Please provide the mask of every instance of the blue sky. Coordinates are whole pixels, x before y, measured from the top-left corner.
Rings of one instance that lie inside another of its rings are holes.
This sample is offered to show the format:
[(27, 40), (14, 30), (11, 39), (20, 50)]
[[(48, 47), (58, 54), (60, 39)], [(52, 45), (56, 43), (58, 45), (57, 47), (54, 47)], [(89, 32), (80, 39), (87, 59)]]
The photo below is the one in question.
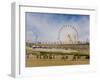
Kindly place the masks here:
[(84, 15), (68, 14), (63, 14), (47, 13), (38, 13), (30, 12), (26, 12), (25, 17), (26, 34), (26, 41), (34, 42), (37, 38), (37, 41), (46, 41), (53, 42), (58, 40), (58, 35), (59, 29), (64, 25), (68, 25), (66, 24), (73, 25), (74, 25), (78, 32), (78, 37), (80, 41), (87, 41), (85, 40), (89, 39), (89, 15)]

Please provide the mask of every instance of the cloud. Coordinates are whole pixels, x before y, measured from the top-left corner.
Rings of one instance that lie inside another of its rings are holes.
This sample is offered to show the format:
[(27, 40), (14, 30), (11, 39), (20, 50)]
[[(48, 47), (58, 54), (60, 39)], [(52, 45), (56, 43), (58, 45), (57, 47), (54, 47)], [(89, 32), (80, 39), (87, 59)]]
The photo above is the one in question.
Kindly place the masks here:
[(89, 38), (89, 16), (81, 15), (73, 15), (57, 14), (48, 14), (44, 13), (46, 14), (38, 13), (32, 13), (28, 12), (30, 13), (26, 13), (26, 33), (27, 31), (26, 36), (27, 34), (26, 39), (27, 40), (29, 40), (34, 42), (37, 35), (37, 40), (40, 41), (49, 41), (53, 42), (58, 40), (58, 34), (59, 30), (63, 25), (68, 24), (75, 25), (73, 26), (77, 29), (79, 37), (79, 40), (84, 41), (88, 38)]

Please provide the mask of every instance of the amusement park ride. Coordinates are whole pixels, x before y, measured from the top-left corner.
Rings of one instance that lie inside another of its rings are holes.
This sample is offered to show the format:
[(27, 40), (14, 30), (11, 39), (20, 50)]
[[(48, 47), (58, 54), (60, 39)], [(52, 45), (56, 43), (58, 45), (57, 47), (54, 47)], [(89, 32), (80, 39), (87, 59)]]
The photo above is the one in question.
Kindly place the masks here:
[(61, 27), (58, 33), (58, 39), (61, 43), (66, 44), (77, 44), (78, 42), (78, 32), (76, 28), (72, 25), (65, 25)]

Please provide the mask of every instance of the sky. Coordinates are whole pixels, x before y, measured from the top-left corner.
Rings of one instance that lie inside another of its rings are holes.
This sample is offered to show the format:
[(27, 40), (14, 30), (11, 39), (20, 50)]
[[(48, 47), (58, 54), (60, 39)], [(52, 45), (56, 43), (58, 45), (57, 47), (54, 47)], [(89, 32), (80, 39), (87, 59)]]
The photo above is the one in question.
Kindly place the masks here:
[[(58, 41), (58, 37), (59, 31), (64, 25), (73, 25), (76, 29), (78, 33), (78, 40), (81, 41), (86, 41), (88, 39), (89, 41), (89, 15), (85, 15), (73, 14), (66, 14), (50, 13), (40, 13), (30, 12), (26, 12), (25, 15), (25, 22), (26, 38), (26, 42), (37, 42), (35, 41), (44, 42), (54, 42)], [(66, 29), (65, 31), (67, 32), (70, 30)], [(61, 32), (60, 33), (64, 32), (63, 31)], [(71, 31), (73, 31), (72, 29)], [(62, 34), (61, 36), (63, 36)]]

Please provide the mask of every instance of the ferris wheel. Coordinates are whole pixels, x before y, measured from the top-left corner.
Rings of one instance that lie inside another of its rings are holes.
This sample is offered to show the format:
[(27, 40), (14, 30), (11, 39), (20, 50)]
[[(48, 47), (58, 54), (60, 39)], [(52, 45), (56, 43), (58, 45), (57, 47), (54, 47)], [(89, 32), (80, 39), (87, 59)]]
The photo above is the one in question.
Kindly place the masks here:
[(78, 32), (76, 28), (74, 27), (76, 26), (70, 25), (64, 25), (59, 29), (58, 34), (58, 41), (59, 39), (60, 43), (67, 44), (77, 44), (78, 42)]

